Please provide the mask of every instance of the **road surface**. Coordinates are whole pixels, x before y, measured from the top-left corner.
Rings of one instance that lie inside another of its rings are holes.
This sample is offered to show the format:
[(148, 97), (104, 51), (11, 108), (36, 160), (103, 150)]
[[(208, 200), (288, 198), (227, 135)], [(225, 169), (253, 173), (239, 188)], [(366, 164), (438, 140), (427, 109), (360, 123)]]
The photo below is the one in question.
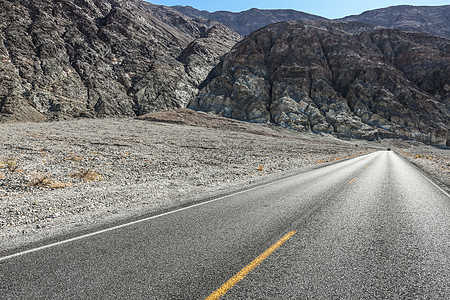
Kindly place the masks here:
[(203, 299), (223, 294), (222, 299), (450, 299), (450, 197), (409, 163), (393, 152), (381, 151), (331, 165), (207, 202), (79, 238), (0, 258), (0, 299)]

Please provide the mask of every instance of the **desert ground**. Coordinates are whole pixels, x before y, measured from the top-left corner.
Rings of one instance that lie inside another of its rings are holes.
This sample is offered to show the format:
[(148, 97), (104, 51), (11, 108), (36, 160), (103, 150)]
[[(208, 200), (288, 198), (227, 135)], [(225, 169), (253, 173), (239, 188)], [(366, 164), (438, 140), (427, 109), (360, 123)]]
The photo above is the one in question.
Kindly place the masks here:
[(448, 191), (450, 184), (450, 151), (424, 145), (420, 143), (395, 140), (369, 141), (353, 140), (341, 140), (332, 136), (297, 132), (273, 126), (247, 123), (183, 109), (146, 115), (138, 119), (82, 119), (67, 121), (39, 123), (0, 124), (0, 252), (32, 242), (71, 232), (87, 230), (95, 226), (106, 226), (110, 223), (124, 218), (150, 214), (231, 192), (278, 178), (371, 152), (390, 148), (406, 158), (425, 171), (435, 182)]

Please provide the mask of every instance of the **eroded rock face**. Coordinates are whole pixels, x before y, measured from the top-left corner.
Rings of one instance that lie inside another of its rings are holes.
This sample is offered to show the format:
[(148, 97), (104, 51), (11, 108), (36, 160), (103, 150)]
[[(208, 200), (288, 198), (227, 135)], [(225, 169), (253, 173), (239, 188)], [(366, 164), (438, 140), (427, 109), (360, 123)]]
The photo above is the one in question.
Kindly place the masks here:
[(289, 128), (318, 132), (335, 133), (341, 136), (369, 139), (381, 137), (396, 137), (419, 140), (427, 143), (446, 145), (448, 126), (448, 108), (450, 71), (449, 40), (417, 33), (408, 33), (356, 23), (306, 22), (299, 21), (274, 24), (253, 33), (235, 46), (212, 72), (198, 98), (190, 104), (191, 108), (216, 113), (220, 115), (237, 119), (263, 123), (269, 122)]
[(203, 37), (215, 26), (224, 26), (208, 20), (191, 19), (171, 8), (153, 5), (139, 0), (81, 0), (77, 1), (23, 0), (0, 1), (0, 121), (25, 121), (58, 120), (76, 117), (133, 116), (171, 108), (185, 107), (198, 93), (197, 81), (191, 78), (204, 76), (206, 67), (199, 71), (188, 69), (183, 61), (177, 59), (183, 51), (187, 61), (192, 53), (184, 50), (196, 39), (205, 38), (205, 49), (209, 54), (208, 61), (218, 60), (241, 37), (231, 30), (221, 32), (228, 38), (228, 44), (216, 43), (217, 39), (209, 39)]
[(198, 86), (206, 79), (209, 73), (220, 61), (220, 57), (228, 52), (236, 43), (242, 39), (242, 36), (241, 36), (229, 28), (219, 23), (215, 23), (198, 38), (191, 42), (183, 51), (177, 59), (185, 65), (187, 75), (188, 75), (193, 83)]

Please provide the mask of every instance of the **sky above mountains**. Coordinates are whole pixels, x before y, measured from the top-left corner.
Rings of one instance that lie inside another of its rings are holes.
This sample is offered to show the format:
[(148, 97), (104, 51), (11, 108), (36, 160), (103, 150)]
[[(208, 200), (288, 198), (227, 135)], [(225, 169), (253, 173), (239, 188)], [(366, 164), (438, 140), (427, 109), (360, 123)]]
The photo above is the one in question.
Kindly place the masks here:
[(357, 1), (343, 0), (339, 1), (331, 0), (304, 0), (300, 1), (288, 0), (232, 0), (222, 1), (200, 0), (151, 0), (147, 1), (156, 4), (169, 6), (178, 5), (190, 6), (202, 10), (206, 10), (211, 12), (220, 10), (233, 11), (237, 12), (247, 10), (251, 8), (270, 9), (293, 9), (321, 16), (332, 19), (352, 15), (359, 14), (365, 11), (380, 8), (397, 5), (425, 5), (429, 6), (442, 5), (448, 5), (450, 1), (434, 1), (430, 0), (426, 1), (414, 1), (416, 0), (402, 1), (377, 0), (369, 1)]

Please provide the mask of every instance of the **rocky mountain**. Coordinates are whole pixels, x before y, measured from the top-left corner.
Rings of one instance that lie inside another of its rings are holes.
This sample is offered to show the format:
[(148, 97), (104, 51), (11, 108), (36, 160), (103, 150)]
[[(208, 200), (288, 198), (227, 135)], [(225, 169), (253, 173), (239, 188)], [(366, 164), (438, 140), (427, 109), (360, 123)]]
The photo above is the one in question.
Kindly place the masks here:
[[(355, 21), (408, 31), (413, 31), (424, 32), (443, 37), (450, 38), (450, 5), (442, 6), (413, 6), (403, 5), (367, 11), (359, 15), (345, 17), (337, 21)], [(311, 20), (328, 20), (325, 18), (293, 10), (267, 10), (253, 9), (237, 13), (225, 11), (211, 12), (198, 10), (189, 6), (174, 6), (175, 9), (190, 17), (197, 18), (206, 18), (218, 21), (233, 29), (244, 36), (269, 24), (284, 21)]]
[(0, 0), (0, 121), (4, 122), (17, 120), (22, 121), (57, 120), (78, 117), (119, 116), (133, 116), (161, 110), (186, 106), (198, 93), (197, 85), (219, 61), (220, 56), (227, 52), (241, 38), (239, 34), (219, 23), (209, 20), (192, 19), (169, 7), (158, 6), (139, 0), (63, 0), (59, 1), (43, 0)]
[(450, 5), (440, 6), (418, 6), (402, 5), (367, 11), (359, 15), (350, 16), (340, 19), (343, 21), (355, 21), (379, 25), (386, 27), (407, 31), (411, 31), (424, 32), (443, 37), (450, 38)]
[[(183, 13), (173, 8), (155, 5), (139, 0), (0, 0), (0, 122), (60, 120), (82, 117), (133, 116), (175, 108), (190, 107), (245, 121), (271, 123), (294, 129), (337, 134), (341, 136), (371, 139), (379, 137), (398, 137), (442, 145), (447, 144), (450, 90), (450, 40), (420, 33), (403, 32), (363, 23), (328, 21), (295, 21), (272, 24), (248, 35), (245, 39), (235, 31), (201, 12), (191, 9)], [(251, 10), (240, 14), (220, 13), (245, 34), (254, 28), (263, 26), (262, 21), (273, 22), (288, 18), (319, 18), (286, 10), (275, 11)]]
[(404, 32), (360, 23), (312, 22), (297, 21), (273, 24), (249, 35), (224, 56), (205, 82), (198, 98), (190, 103), (191, 108), (205, 111), (236, 119), (264, 123), (268, 122), (293, 129), (337, 134), (341, 136), (368, 139), (395, 137), (417, 140), (436, 145), (447, 145), (450, 98), (450, 40), (419, 33)]
[(300, 20), (327, 20), (326, 18), (290, 9), (283, 9), (269, 10), (253, 8), (249, 10), (236, 13), (227, 11), (219, 11), (211, 13), (207, 11), (198, 10), (190, 6), (173, 6), (173, 8), (190, 17), (195, 18), (205, 18), (217, 21), (231, 28), (240, 34), (244, 36), (267, 25), (274, 23), (285, 21)]

